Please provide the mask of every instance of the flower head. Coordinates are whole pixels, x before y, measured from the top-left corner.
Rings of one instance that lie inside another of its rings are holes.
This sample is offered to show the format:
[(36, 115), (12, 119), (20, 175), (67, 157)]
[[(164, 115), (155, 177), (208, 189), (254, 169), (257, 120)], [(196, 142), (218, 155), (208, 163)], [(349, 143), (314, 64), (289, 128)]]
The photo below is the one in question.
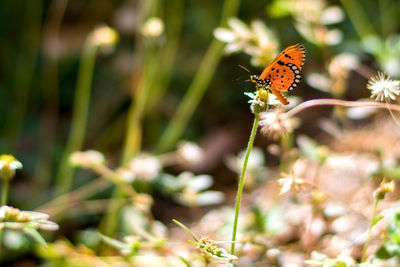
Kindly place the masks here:
[(141, 30), (141, 32), (144, 36), (152, 38), (154, 38), (158, 37), (163, 33), (164, 29), (164, 23), (160, 18), (156, 17), (151, 17), (153, 18), (150, 18), (146, 21)]
[(59, 226), (55, 223), (49, 220), (49, 215), (45, 213), (40, 212), (28, 211), (22, 211), (16, 208), (8, 206), (0, 206), (0, 229), (7, 228), (17, 230), (22, 230), (27, 227), (30, 228), (52, 231), (58, 230)]
[(260, 88), (255, 93), (247, 92), (243, 93), (251, 99), (247, 102), (251, 104), (251, 109), (254, 114), (259, 113), (266, 110), (269, 106), (271, 106), (279, 104), (280, 102), (276, 97), (275, 95), (269, 93), (269, 91), (264, 89), (265, 88)]
[(265, 65), (278, 53), (278, 42), (275, 36), (269, 28), (261, 21), (253, 21), (250, 26), (236, 18), (231, 18), (227, 20), (229, 28), (217, 28), (214, 32), (215, 38), (228, 44), (225, 48), (225, 53), (244, 52), (252, 57), (251, 61), (252, 65)]
[(129, 164), (129, 169), (134, 173), (135, 177), (141, 179), (150, 181), (157, 177), (162, 168), (162, 166), (159, 160), (155, 157), (145, 154), (141, 154), (133, 159)]
[(114, 29), (110, 27), (106, 26), (100, 26), (98, 27), (92, 31), (89, 37), (92, 44), (98, 46), (105, 48), (113, 48), (117, 42), (118, 42), (119, 38), (118, 32)]
[(192, 142), (183, 142), (179, 144), (177, 152), (178, 152), (179, 159), (183, 162), (189, 164), (197, 164), (201, 162), (204, 158), (204, 152), (202, 148), (201, 148), (196, 144)]
[(15, 158), (14, 156), (10, 155), (2, 154), (4, 155), (0, 155), (0, 171), (2, 179), (6, 179), (7, 180), (13, 178), (15, 174), (15, 170), (23, 168), (22, 167), (22, 163)]
[(260, 120), (261, 132), (266, 135), (271, 136), (274, 138), (277, 138), (282, 136), (292, 131), (293, 127), (293, 125), (286, 113), (282, 112), (281, 112), (280, 108), (275, 108), (274, 111), (263, 112), (261, 115)]
[(206, 256), (214, 258), (223, 261), (233, 260), (238, 258), (236, 256), (228, 253), (225, 249), (218, 246), (215, 244), (219, 241), (214, 241), (208, 238), (208, 237), (204, 237), (200, 239), (198, 243), (198, 247)]
[(284, 194), (288, 192), (293, 190), (296, 191), (296, 192), (301, 190), (304, 185), (304, 180), (300, 178), (296, 177), (295, 178), (294, 172), (289, 173), (291, 174), (281, 173), (282, 177), (277, 181), (281, 186), (280, 194)]
[(89, 150), (83, 152), (79, 151), (72, 153), (70, 157), (70, 163), (74, 166), (82, 167), (86, 168), (90, 168), (105, 164), (105, 158), (103, 154), (97, 151), (93, 150)]
[(389, 181), (385, 178), (384, 178), (379, 187), (374, 193), (375, 197), (380, 200), (384, 199), (386, 193), (390, 193), (394, 191), (395, 189), (395, 184), (393, 180)]
[(373, 77), (372, 76), (368, 82), (367, 88), (372, 91), (371, 92), (371, 98), (375, 98), (378, 101), (382, 101), (391, 99), (394, 100), (396, 99), (396, 96), (400, 94), (400, 81), (396, 80), (392, 80), (388, 74), (386, 78), (385, 73), (379, 72), (378, 72), (377, 76)]

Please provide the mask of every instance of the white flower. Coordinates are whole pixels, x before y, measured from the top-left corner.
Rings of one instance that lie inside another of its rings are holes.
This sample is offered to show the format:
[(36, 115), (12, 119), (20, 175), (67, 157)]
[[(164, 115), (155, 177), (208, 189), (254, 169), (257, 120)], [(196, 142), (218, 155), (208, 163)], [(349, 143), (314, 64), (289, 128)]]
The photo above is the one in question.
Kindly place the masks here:
[(196, 144), (192, 142), (181, 142), (178, 147), (178, 151), (177, 151), (179, 156), (185, 163), (194, 164), (201, 162), (204, 157), (204, 151)]
[(301, 190), (304, 184), (304, 180), (300, 178), (295, 177), (294, 173), (292, 172), (289, 174), (282, 173), (282, 178), (278, 179), (278, 181), (277, 181), (281, 186), (280, 194), (284, 194), (292, 190), (297, 191)]
[(141, 32), (144, 36), (153, 38), (158, 37), (164, 32), (164, 23), (160, 18), (156, 17), (151, 17), (153, 18), (150, 18), (146, 21), (141, 30)]
[(22, 163), (16, 159), (15, 158), (15, 157), (11, 155), (7, 155), (3, 154), (4, 155), (0, 155), (0, 169), (1, 169), (6, 166), (14, 170), (23, 168), (22, 167)]
[(108, 48), (111, 48), (118, 42), (119, 38), (118, 32), (114, 29), (110, 27), (106, 26), (99, 26), (101, 27), (97, 27), (91, 34), (89, 38), (92, 44)]
[(152, 180), (157, 177), (157, 176), (161, 170), (162, 166), (159, 160), (155, 157), (149, 155), (143, 154), (142, 154), (133, 159), (129, 164), (129, 167), (137, 178), (142, 179), (148, 180)]
[(89, 150), (83, 152), (79, 151), (75, 152), (70, 155), (70, 162), (73, 166), (77, 166), (86, 168), (90, 168), (102, 165), (105, 163), (105, 159), (104, 155), (100, 152), (93, 150)]
[(16, 159), (15, 158), (15, 157), (11, 155), (7, 155), (3, 154), (4, 155), (0, 155), (0, 170), (1, 178), (4, 180), (8, 180), (14, 177), (15, 175), (15, 170), (23, 168), (22, 167), (22, 163)]
[(20, 230), (26, 227), (30, 227), (35, 229), (39, 229), (49, 231), (53, 231), (58, 230), (59, 226), (55, 223), (49, 220), (49, 215), (45, 213), (40, 212), (28, 211), (22, 211), (16, 208), (8, 206), (0, 206), (0, 229), (7, 228), (16, 230)]
[(367, 88), (372, 91), (371, 92), (371, 98), (375, 98), (375, 100), (380, 101), (388, 100), (389, 98), (395, 101), (396, 97), (396, 96), (400, 94), (400, 81), (396, 80), (391, 80), (389, 74), (386, 78), (384, 73), (380, 72), (378, 72), (377, 76), (373, 77), (372, 76), (368, 82)]

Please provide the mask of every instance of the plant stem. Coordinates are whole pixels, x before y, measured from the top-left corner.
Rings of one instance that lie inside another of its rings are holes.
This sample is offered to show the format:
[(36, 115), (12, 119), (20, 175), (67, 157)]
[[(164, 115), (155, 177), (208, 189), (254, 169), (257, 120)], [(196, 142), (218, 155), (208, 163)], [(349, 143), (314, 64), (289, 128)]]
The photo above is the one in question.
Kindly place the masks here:
[[(6, 205), (7, 203), (8, 194), (9, 188), (9, 179), (7, 179), (3, 177), (3, 182), (2, 189), (1, 200), (0, 207)], [(0, 228), (0, 253), (2, 249), (2, 242), (3, 228)]]
[(7, 204), (8, 193), (9, 189), (9, 180), (7, 179), (3, 179), (2, 193), (1, 198), (1, 202), (0, 206), (3, 206)]
[[(132, 102), (128, 112), (126, 132), (121, 163), (122, 166), (125, 165), (140, 152), (142, 141), (142, 124), (151, 91), (156, 80), (157, 72), (160, 66), (159, 51), (154, 43), (146, 43), (142, 36), (137, 35), (137, 49), (134, 57), (140, 57), (143, 55), (143, 64), (139, 69), (143, 69), (140, 74), (139, 82), (136, 82), (137, 77), (136, 73), (138, 69), (134, 69), (132, 75)], [(112, 194), (111, 201), (107, 211), (100, 225), (101, 232), (105, 235), (113, 235), (117, 228), (119, 223), (119, 216), (122, 206), (120, 199), (125, 199), (126, 197), (122, 188), (117, 185)], [(143, 23), (147, 17), (155, 16), (160, 8), (160, 0), (152, 0), (150, 1), (140, 1), (140, 12), (141, 16), (138, 20)]]
[[(215, 72), (215, 71), (222, 56), (222, 51), (225, 45), (219, 41), (214, 39), (211, 43), (198, 70), (183, 99), (172, 118), (156, 147), (157, 151), (163, 152), (172, 148), (185, 130), (190, 119), (196, 109), (207, 89)], [(228, 18), (231, 17), (236, 16), (239, 8), (240, 0), (225, 0), (221, 20), (220, 26), (224, 26)]]
[(312, 107), (321, 106), (333, 106), (354, 107), (373, 107), (383, 109), (387, 109), (391, 110), (400, 111), (400, 105), (396, 104), (390, 104), (371, 101), (350, 101), (334, 99), (313, 99), (311, 100), (305, 101), (298, 105), (293, 108), (286, 113), (287, 116), (294, 116), (302, 111)]
[(367, 255), (367, 250), (369, 246), (371, 238), (371, 235), (372, 229), (375, 223), (375, 219), (378, 205), (380, 201), (380, 199), (378, 198), (376, 198), (375, 204), (371, 220), (371, 222), (370, 226), (368, 230), (368, 234), (367, 239), (364, 245), (362, 254), (361, 263), (365, 262)]
[(183, 229), (190, 235), (191, 235), (191, 236), (195, 242), (199, 242), (199, 241), (192, 231), (188, 228), (182, 223), (181, 223), (178, 221), (174, 219), (172, 219), (173, 222)]
[(74, 170), (69, 163), (69, 158), (71, 153), (81, 149), (83, 144), (86, 130), (89, 110), (91, 87), (96, 55), (99, 47), (91, 43), (90, 39), (87, 39), (85, 44), (80, 63), (75, 96), (71, 126), (67, 142), (61, 160), (56, 183), (56, 196), (58, 196), (69, 191), (71, 187)]
[(258, 126), (259, 116), (258, 112), (255, 116), (247, 148), (246, 154), (244, 159), (242, 171), (240, 176), (237, 194), (236, 200), (235, 211), (235, 215), (233, 227), (232, 240), (231, 250), (230, 254), (234, 255), (236, 237), (238, 221), (240, 204), (243, 190), (244, 186), (244, 182), (247, 165), (249, 157), (255, 138)]

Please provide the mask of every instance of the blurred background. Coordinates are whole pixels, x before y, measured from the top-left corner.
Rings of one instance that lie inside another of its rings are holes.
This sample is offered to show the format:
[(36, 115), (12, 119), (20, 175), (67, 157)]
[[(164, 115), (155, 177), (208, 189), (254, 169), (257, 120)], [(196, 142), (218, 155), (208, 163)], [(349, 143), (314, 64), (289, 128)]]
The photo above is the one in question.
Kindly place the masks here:
[[(65, 210), (75, 208), (65, 203), (47, 207), (54, 199), (93, 182), (99, 173), (73, 168), (70, 163), (71, 152), (95, 150), (105, 155), (108, 167), (112, 169), (129, 165), (132, 159), (140, 155), (163, 157), (161, 173), (177, 176), (186, 171), (196, 174), (207, 174), (213, 177), (212, 190), (225, 193), (225, 198), (217, 203), (233, 204), (237, 182), (236, 156), (246, 148), (253, 118), (245, 92), (253, 92), (255, 87), (248, 81), (250, 73), (258, 75), (281, 50), (296, 43), (303, 43), (307, 51), (300, 86), (290, 93), (291, 107), (307, 99), (322, 98), (336, 98), (350, 100), (369, 98), (371, 93), (365, 88), (369, 78), (379, 70), (399, 79), (400, 73), (400, 2), (395, 0), (366, 1), (280, 0), (270, 1), (248, 0), (200, 1), (181, 0), (1, 0), (0, 6), (0, 153), (14, 155), (23, 165), (11, 183), (8, 204), (24, 210), (39, 210), (48, 212), (62, 228), (55, 234), (48, 237), (49, 241), (61, 236), (72, 238), (81, 229), (98, 226), (103, 219), (105, 202), (94, 203), (95, 208), (86, 207), (82, 210), (65, 215)], [(331, 128), (332, 124), (351, 129), (372, 124), (378, 114), (329, 108), (310, 109), (299, 115), (301, 121), (295, 133), (310, 136), (315, 142), (327, 144), (333, 140), (336, 132)], [(165, 185), (141, 185), (136, 190), (149, 194), (154, 202), (151, 211), (155, 219), (170, 225), (171, 218), (180, 218), (190, 210), (187, 221), (197, 221), (208, 208), (195, 208), (162, 194)], [(266, 170), (261, 180), (269, 180), (272, 171), (287, 170), (279, 151), (289, 145), (283, 141), (275, 141), (259, 135), (254, 146), (260, 149)], [(202, 149), (202, 160), (191, 162), (175, 161), (167, 156), (177, 150), (188, 140)], [(89, 200), (98, 199), (110, 200), (116, 197), (113, 187), (110, 183), (97, 194), (90, 195)], [(18, 259), (3, 256), (4, 262), (18, 264)], [(29, 257), (31, 249), (19, 248), (23, 257)]]

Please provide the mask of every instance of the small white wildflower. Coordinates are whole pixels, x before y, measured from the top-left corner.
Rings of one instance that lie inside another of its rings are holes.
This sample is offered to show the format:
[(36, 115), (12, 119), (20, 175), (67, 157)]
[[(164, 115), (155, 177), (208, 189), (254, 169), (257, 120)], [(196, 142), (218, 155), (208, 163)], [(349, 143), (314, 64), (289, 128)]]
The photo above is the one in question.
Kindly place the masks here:
[(2, 154), (4, 155), (0, 155), (0, 169), (7, 165), (10, 168), (14, 170), (20, 169), (23, 167), (21, 162), (17, 160), (14, 156), (10, 155)]
[(400, 81), (396, 80), (391, 80), (389, 75), (386, 77), (384, 73), (380, 72), (378, 72), (377, 76), (373, 77), (372, 76), (368, 82), (367, 88), (372, 91), (371, 92), (371, 98), (375, 98), (375, 100), (380, 101), (389, 100), (389, 98), (393, 100), (397, 99), (396, 98), (400, 93)]
[(20, 230), (26, 227), (30, 227), (35, 229), (39, 229), (49, 231), (53, 231), (58, 230), (59, 226), (55, 223), (49, 220), (49, 215), (45, 213), (40, 212), (28, 211), (22, 211), (16, 208), (8, 206), (0, 206), (0, 229), (4, 227), (9, 229)]
[(116, 170), (117, 175), (124, 181), (128, 183), (132, 183), (135, 179), (135, 175), (132, 171), (127, 169), (120, 168)]
[(325, 37), (324, 40), (326, 44), (331, 45), (335, 45), (339, 44), (342, 40), (343, 39), (343, 35), (341, 31), (338, 29), (333, 29), (327, 31), (324, 36)]
[(322, 24), (327, 25), (335, 24), (340, 22), (344, 20), (345, 16), (344, 12), (342, 8), (338, 6), (330, 6), (323, 10), (323, 11), (320, 18)]
[(282, 178), (278, 179), (278, 181), (277, 181), (281, 186), (280, 194), (283, 194), (288, 192), (292, 190), (297, 191), (298, 191), (302, 188), (304, 184), (304, 180), (300, 178), (295, 177), (294, 173), (292, 171), (290, 174), (282, 173)]
[(15, 170), (23, 168), (22, 167), (22, 163), (15, 158), (14, 156), (10, 155), (2, 154), (4, 155), (0, 155), (0, 168), (1, 178), (5, 180), (8, 180), (14, 177), (15, 175)]
[(107, 48), (111, 48), (118, 42), (119, 38), (118, 32), (114, 29), (110, 27), (106, 26), (100, 26), (95, 29), (90, 35), (90, 40), (93, 45), (101, 46)]
[(133, 159), (129, 164), (129, 168), (131, 169), (135, 176), (135, 177), (147, 180), (152, 180), (157, 177), (157, 176), (161, 170), (162, 166), (159, 160), (155, 157), (146, 154), (142, 154)]
[(239, 38), (243, 38), (245, 39), (252, 38), (253, 36), (253, 34), (247, 25), (242, 21), (236, 18), (229, 18), (228, 20), (228, 24), (236, 34)]
[(75, 152), (70, 155), (70, 162), (73, 166), (77, 166), (86, 168), (90, 168), (105, 164), (105, 159), (104, 155), (100, 152), (93, 150), (89, 150), (83, 152), (79, 151)]
[(229, 43), (233, 42), (236, 38), (236, 36), (234, 32), (228, 29), (222, 28), (216, 28), (213, 33), (215, 38), (223, 42)]
[(178, 147), (178, 151), (177, 151), (179, 156), (185, 163), (194, 164), (201, 162), (204, 157), (204, 152), (198, 145), (193, 142), (181, 142)]
[(154, 38), (159, 37), (164, 31), (164, 23), (160, 18), (156, 17), (151, 17), (153, 18), (150, 18), (146, 21), (141, 30), (141, 32), (144, 36)]

